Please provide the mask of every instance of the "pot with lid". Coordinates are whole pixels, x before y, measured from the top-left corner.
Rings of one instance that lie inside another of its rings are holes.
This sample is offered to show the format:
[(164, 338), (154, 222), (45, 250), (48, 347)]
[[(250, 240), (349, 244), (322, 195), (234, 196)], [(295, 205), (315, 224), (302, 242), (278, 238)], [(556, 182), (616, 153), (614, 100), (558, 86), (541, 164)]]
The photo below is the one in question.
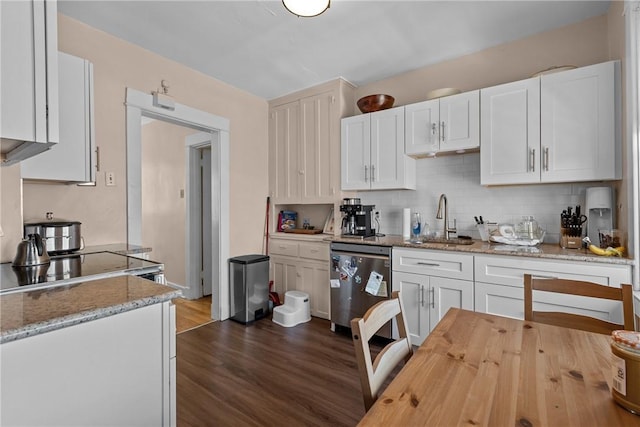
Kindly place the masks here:
[(50, 263), (50, 258), (44, 245), (43, 240), (39, 234), (29, 234), (27, 238), (20, 242), (17, 249), (16, 255), (13, 262), (13, 267), (31, 267)]
[(47, 221), (30, 223), (24, 224), (24, 232), (25, 236), (31, 234), (39, 234), (42, 238), (48, 253), (52, 255), (66, 253), (74, 252), (81, 249), (81, 223), (77, 221), (56, 220), (58, 221)]

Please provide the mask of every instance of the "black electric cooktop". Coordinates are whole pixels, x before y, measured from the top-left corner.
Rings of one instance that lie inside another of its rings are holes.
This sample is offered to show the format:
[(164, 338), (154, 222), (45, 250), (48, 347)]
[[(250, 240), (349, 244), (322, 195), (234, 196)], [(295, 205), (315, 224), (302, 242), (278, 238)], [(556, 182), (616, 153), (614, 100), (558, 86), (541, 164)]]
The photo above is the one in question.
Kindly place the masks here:
[(141, 275), (147, 273), (162, 272), (163, 264), (138, 258), (107, 252), (99, 252), (86, 254), (71, 254), (52, 256), (50, 263), (37, 266), (23, 267), (14, 267), (9, 263), (0, 263), (0, 294), (12, 291), (42, 287), (46, 287), (55, 283), (64, 284), (76, 283), (81, 281), (127, 274)]

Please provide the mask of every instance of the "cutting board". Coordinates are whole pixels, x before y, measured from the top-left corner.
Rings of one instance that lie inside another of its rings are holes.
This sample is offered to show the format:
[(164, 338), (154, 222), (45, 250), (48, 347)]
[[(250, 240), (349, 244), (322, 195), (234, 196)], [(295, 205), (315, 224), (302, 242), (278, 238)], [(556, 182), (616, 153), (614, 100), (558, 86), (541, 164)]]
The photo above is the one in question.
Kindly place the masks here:
[(283, 231), (287, 233), (302, 234), (318, 234), (322, 233), (322, 230), (318, 229), (287, 229)]

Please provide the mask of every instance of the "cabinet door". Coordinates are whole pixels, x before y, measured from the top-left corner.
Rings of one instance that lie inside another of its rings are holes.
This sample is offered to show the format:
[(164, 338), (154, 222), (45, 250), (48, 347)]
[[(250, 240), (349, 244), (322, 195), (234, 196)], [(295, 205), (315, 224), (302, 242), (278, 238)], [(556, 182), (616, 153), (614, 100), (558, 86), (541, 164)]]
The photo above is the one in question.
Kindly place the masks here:
[(371, 114), (371, 160), (370, 179), (371, 189), (389, 189), (400, 188), (404, 186), (405, 174), (404, 131), (404, 106), (372, 113)]
[(541, 77), (541, 140), (543, 160), (542, 182), (559, 182), (610, 179), (617, 179), (621, 178), (620, 157), (619, 124), (616, 116), (620, 109), (616, 86), (619, 79), (619, 61), (613, 61), (548, 75)]
[(299, 188), (298, 183), (300, 178), (298, 143), (299, 103), (297, 101), (285, 104), (273, 108), (270, 115), (269, 132), (270, 149), (269, 154), (270, 158), (269, 165), (271, 196), (275, 199), (284, 199), (294, 201), (299, 197)]
[(429, 283), (430, 287), (429, 292), (430, 326), (429, 332), (434, 328), (450, 308), (458, 308), (470, 310), (474, 310), (474, 300), (473, 295), (474, 285), (472, 281), (468, 281), (444, 278), (440, 277), (429, 277)]
[(301, 172), (300, 187), (300, 196), (302, 201), (310, 201), (318, 202), (324, 200), (332, 200), (336, 189), (338, 170), (336, 162), (331, 162), (337, 155), (337, 144), (333, 143), (332, 133), (336, 127), (335, 98), (333, 90), (318, 95), (302, 99), (300, 103), (301, 126), (300, 133), (300, 168)]
[(0, 107), (1, 137), (12, 140), (43, 143), (41, 150), (30, 148), (35, 153), (45, 149), (49, 144), (58, 142), (58, 104), (57, 7), (55, 1), (32, 0), (34, 1), (0, 2), (0, 47), (2, 54), (0, 74), (0, 84), (2, 109)]
[(429, 276), (394, 271), (393, 276), (393, 284), (394, 290), (399, 290), (405, 311), (406, 327), (412, 345), (419, 346), (426, 338), (430, 331), (429, 307), (427, 299), (427, 294), (429, 287)]
[(540, 82), (538, 78), (530, 79), (482, 89), (480, 93), (481, 101), (481, 185), (502, 184), (517, 184), (538, 182), (540, 177)]
[(480, 143), (479, 126), (480, 117), (479, 98), (479, 91), (475, 91), (467, 92), (456, 95), (440, 98), (440, 144), (439, 151), (444, 152), (478, 148)]
[[(533, 298), (533, 308), (537, 311), (554, 311), (584, 315), (615, 323), (622, 323), (622, 303), (615, 301), (570, 295), (561, 295), (553, 293), (534, 291)], [(475, 311), (520, 319), (524, 319), (524, 288), (519, 288), (494, 284), (475, 282)]]
[(316, 263), (301, 263), (299, 276), (298, 289), (309, 294), (310, 298), (310, 307), (311, 315), (317, 317), (330, 320), (330, 298), (329, 275), (329, 266), (328, 261), (322, 264)]
[(272, 256), (270, 259), (271, 268), (270, 269), (271, 279), (274, 283), (274, 289), (281, 297), (281, 302), (283, 302), (284, 294), (289, 290), (297, 290), (298, 274), (298, 262), (287, 257)]
[(364, 114), (342, 119), (341, 124), (341, 186), (342, 190), (365, 190), (370, 188), (370, 183), (369, 179), (370, 175), (371, 155), (370, 147), (371, 131), (371, 114)]
[(439, 110), (439, 100), (436, 99), (405, 106), (405, 153), (408, 155), (420, 156), (433, 155), (439, 150), (439, 128), (440, 119)]
[(1, 345), (2, 363), (0, 367), (3, 391), (0, 397), (0, 424), (38, 426), (69, 425), (156, 426), (169, 425), (169, 419), (163, 419), (165, 396), (167, 392), (164, 365), (170, 363), (168, 353), (162, 352), (166, 336), (163, 332), (162, 304), (154, 304), (149, 306), (10, 342)]
[(609, 286), (618, 287), (623, 283), (631, 283), (631, 267), (627, 265), (621, 265), (565, 261), (558, 261), (536, 258), (501, 256), (487, 256), (479, 255), (474, 257), (475, 280), (479, 282), (492, 283), (523, 288), (524, 284), (524, 274), (530, 274), (538, 276), (575, 280), (587, 281)]
[(475, 311), (513, 318), (520, 319), (524, 319), (524, 289), (515, 287), (484, 283), (479, 282), (475, 282)]
[(84, 182), (95, 181), (95, 175), (93, 167), (94, 135), (92, 118), (93, 104), (93, 68), (90, 62), (80, 58), (60, 52), (59, 57), (59, 87), (61, 96), (59, 100), (60, 138), (61, 143), (54, 145), (47, 151), (21, 162), (21, 168), (22, 178), (31, 179), (52, 180), (70, 182)]

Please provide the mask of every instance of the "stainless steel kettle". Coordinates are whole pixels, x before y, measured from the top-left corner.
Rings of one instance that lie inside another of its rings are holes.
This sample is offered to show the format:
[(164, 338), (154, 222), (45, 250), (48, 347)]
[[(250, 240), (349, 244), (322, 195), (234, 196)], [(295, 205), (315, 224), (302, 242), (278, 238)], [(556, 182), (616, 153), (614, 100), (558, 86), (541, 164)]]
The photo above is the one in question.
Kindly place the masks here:
[(33, 234), (29, 234), (27, 238), (22, 241), (18, 244), (17, 252), (12, 265), (15, 267), (26, 267), (51, 263), (50, 262), (50, 258), (43, 243), (41, 236), (37, 233)]

